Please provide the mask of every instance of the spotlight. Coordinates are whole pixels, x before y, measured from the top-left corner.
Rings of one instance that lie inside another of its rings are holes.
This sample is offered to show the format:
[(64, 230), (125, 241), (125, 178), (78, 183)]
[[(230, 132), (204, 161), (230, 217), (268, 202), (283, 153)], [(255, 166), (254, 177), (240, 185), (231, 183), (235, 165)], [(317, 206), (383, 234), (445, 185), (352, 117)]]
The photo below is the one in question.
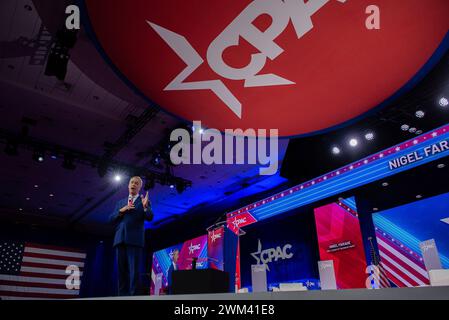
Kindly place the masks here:
[(18, 147), (17, 143), (13, 142), (8, 142), (4, 150), (7, 155), (12, 156), (17, 156), (18, 154)]
[(419, 194), (417, 195), (416, 196), (417, 199), (421, 199), (422, 197), (423, 196)]
[(174, 184), (170, 184), (170, 186), (168, 186), (172, 189), (176, 188), (175, 187), (175, 185)]
[(64, 156), (62, 167), (68, 170), (75, 170), (76, 166), (75, 166), (73, 157), (71, 155), (67, 154)]
[(358, 140), (354, 138), (353, 138), (349, 140), (349, 145), (352, 147), (356, 147), (358, 144)]
[(415, 112), (415, 116), (418, 118), (423, 118), (425, 116), (425, 112), (421, 110), (419, 110)]
[(120, 174), (116, 174), (114, 177), (114, 179), (116, 182), (120, 182), (122, 179), (121, 175)]
[(449, 102), (447, 98), (446, 97), (442, 97), (441, 99), (440, 97), (439, 104), (442, 107), (447, 107), (449, 104)]
[(414, 127), (413, 127), (408, 130), (410, 133), (414, 133), (418, 130)]
[(420, 135), (424, 132), (422, 130), (418, 130), (415, 132), (416, 135)]
[(332, 152), (335, 156), (336, 155), (340, 154), (341, 151), (340, 148), (339, 148), (335, 146), (335, 147), (332, 148)]
[(405, 124), (404, 123), (401, 127), (401, 130), (404, 131), (408, 131), (410, 127), (409, 125)]
[(374, 138), (374, 133), (372, 132), (367, 132), (365, 135), (365, 139), (369, 141), (372, 141)]
[(44, 152), (41, 150), (36, 150), (33, 152), (32, 159), (35, 161), (39, 163), (42, 163), (44, 160)]
[(437, 165), (438, 170), (439, 169), (441, 169), (445, 168), (445, 164), (443, 163), (441, 163)]

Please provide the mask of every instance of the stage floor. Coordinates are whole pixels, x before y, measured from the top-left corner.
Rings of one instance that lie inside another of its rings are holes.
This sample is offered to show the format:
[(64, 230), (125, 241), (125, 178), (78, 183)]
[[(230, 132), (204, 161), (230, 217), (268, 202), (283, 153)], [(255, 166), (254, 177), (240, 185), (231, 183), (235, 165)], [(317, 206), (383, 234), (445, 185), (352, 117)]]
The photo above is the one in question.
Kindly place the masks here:
[(407, 288), (388, 288), (375, 290), (359, 289), (346, 290), (312, 291), (278, 292), (252, 293), (243, 293), (207, 294), (185, 295), (157, 296), (110, 297), (94, 298), (88, 300), (92, 300), (118, 299), (123, 300), (223, 300), (294, 300), (449, 300), (449, 286), (443, 287), (429, 287)]

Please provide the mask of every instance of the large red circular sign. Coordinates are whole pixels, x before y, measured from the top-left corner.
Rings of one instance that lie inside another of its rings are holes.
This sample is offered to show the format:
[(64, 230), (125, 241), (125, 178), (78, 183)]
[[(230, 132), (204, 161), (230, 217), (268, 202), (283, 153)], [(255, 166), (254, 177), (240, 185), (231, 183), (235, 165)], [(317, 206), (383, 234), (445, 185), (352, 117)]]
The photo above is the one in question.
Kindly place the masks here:
[(428, 62), (444, 40), (449, 28), (449, 1), (445, 0), (279, 0), (231, 1), (167, 0), (161, 1), (85, 0), (91, 30), (109, 60), (130, 83), (149, 99), (169, 112), (189, 121), (200, 120), (205, 126), (221, 129), (279, 129), (280, 136), (295, 136), (325, 130), (355, 118), (378, 106), (405, 86)]

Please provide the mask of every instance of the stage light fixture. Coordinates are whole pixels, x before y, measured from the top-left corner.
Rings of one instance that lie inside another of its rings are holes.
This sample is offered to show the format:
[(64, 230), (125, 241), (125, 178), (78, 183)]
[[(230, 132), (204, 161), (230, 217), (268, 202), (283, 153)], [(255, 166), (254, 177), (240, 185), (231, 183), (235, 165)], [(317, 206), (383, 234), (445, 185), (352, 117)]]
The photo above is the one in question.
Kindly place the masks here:
[(445, 168), (445, 164), (443, 163), (441, 163), (437, 165), (438, 170), (439, 169), (441, 169)]
[(382, 185), (384, 187), (386, 187), (390, 184), (387, 182), (383, 182)]
[(349, 145), (352, 147), (356, 147), (358, 144), (358, 140), (354, 138), (351, 138), (349, 141)]
[(442, 97), (441, 99), (440, 97), (439, 104), (442, 107), (447, 107), (449, 104), (449, 102), (447, 98), (446, 97)]
[(367, 132), (365, 135), (365, 139), (369, 141), (375, 140), (374, 139), (374, 133), (370, 131), (371, 132)]
[(122, 176), (120, 174), (116, 174), (114, 177), (114, 179), (116, 182), (120, 182), (122, 180)]
[(405, 124), (404, 123), (401, 127), (401, 130), (404, 131), (408, 131), (410, 127), (409, 125)]
[(415, 116), (418, 118), (423, 118), (425, 116), (425, 112), (421, 110), (419, 110), (415, 112)]
[(44, 151), (40, 150), (36, 150), (33, 152), (32, 159), (35, 161), (39, 163), (45, 162), (44, 161)]
[(424, 132), (422, 130), (418, 130), (415, 132), (416, 135), (420, 135)]
[(413, 127), (409, 129), (410, 134), (411, 133), (415, 133), (417, 130), (417, 128)]
[(332, 153), (335, 155), (337, 155), (341, 153), (341, 151), (339, 147), (335, 146), (332, 148)]
[(419, 194), (417, 195), (416, 196), (417, 199), (421, 199), (422, 197), (423, 196)]
[(172, 189), (176, 188), (175, 187), (175, 185), (174, 184), (170, 184), (170, 186), (168, 186)]

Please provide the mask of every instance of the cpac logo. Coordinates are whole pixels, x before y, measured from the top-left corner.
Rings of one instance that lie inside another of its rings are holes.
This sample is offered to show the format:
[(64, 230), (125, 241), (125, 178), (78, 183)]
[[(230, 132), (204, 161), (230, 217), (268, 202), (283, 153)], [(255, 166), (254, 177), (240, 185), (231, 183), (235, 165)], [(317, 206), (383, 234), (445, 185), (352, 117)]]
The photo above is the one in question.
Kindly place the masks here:
[(214, 229), (211, 234), (211, 240), (213, 243), (218, 239), (222, 237), (221, 231), (218, 231), (216, 234)]
[(236, 217), (234, 221), (232, 221), (232, 225), (233, 224), (235, 228), (240, 228), (238, 227), (242, 224), (245, 224), (247, 222), (246, 217), (244, 218), (237, 219)]
[(199, 244), (193, 245), (192, 241), (189, 247), (189, 255), (193, 254), (196, 250), (200, 250), (201, 248), (201, 244)]
[[(306, 2), (302, 0), (255, 0), (248, 5), (209, 45), (206, 58), (209, 66), (217, 75), (230, 80), (244, 80), (244, 88), (286, 85), (291, 85), (295, 83), (278, 75), (270, 73), (266, 74), (259, 74), (264, 67), (268, 59), (274, 60), (285, 51), (273, 41), (285, 30), (290, 21), (293, 24), (298, 40), (313, 29), (312, 16), (331, 0), (310, 0)], [(184, 36), (180, 35), (154, 23), (146, 21), (154, 30), (187, 65), (163, 90), (211, 90), (218, 98), (222, 100), (237, 117), (242, 118), (242, 104), (221, 80), (185, 81), (204, 61), (200, 55)], [(249, 63), (241, 68), (236, 68), (229, 65), (223, 60), (223, 54), (226, 49), (238, 45), (240, 36), (257, 49), (260, 53), (252, 54)], [(273, 22), (265, 31), (261, 31), (252, 23), (261, 15), (269, 15)], [(337, 0), (343, 4), (347, 0)]]
[(258, 250), (250, 254), (257, 262), (257, 264), (261, 264), (265, 265), (267, 270), (270, 271), (268, 264), (273, 261), (277, 261), (280, 259), (284, 260), (286, 259), (290, 259), (293, 257), (293, 253), (291, 252), (292, 246), (291, 244), (285, 244), (281, 249), (280, 245), (275, 248), (271, 248), (262, 250), (262, 244), (259, 238), (258, 243)]

